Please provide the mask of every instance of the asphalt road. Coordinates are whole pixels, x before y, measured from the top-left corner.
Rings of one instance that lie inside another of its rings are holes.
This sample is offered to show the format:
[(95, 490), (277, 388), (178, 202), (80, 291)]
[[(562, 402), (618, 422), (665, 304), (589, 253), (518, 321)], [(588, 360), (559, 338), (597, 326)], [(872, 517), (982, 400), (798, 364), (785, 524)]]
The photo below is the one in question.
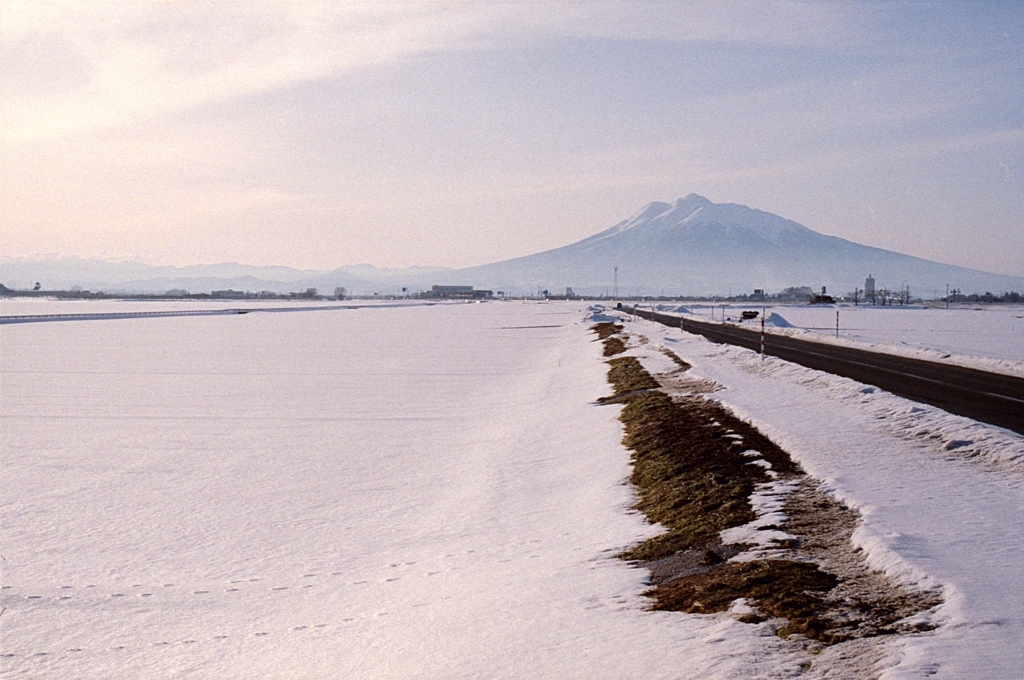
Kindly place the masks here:
[[(875, 386), (903, 397), (936, 406), (952, 413), (1012, 430), (1024, 435), (1024, 379), (965, 367), (798, 339), (782, 335), (767, 333), (765, 337), (765, 354)], [(701, 322), (670, 315), (622, 306), (623, 310), (653, 321), (706, 337), (713, 342), (736, 345), (760, 351), (760, 330), (731, 324)]]

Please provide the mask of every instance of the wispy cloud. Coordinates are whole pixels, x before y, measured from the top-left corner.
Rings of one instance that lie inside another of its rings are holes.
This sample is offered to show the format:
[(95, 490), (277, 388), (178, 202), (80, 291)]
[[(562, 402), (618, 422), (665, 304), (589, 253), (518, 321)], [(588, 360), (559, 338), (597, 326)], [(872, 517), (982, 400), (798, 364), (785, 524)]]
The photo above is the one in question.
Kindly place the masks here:
[(36, 3), (4, 7), (3, 24), (5, 82), (2, 108), (4, 135), (11, 141), (46, 137), (109, 126), (282, 87), (352, 69), (395, 60), (471, 38), (493, 19), (472, 6), (435, 2), (409, 4), (360, 2), (315, 4), (281, 3), (91, 3), (56, 5)]
[(406, 59), (431, 51), (464, 49), (496, 42), (513, 43), (560, 35), (668, 40), (790, 44), (834, 43), (844, 34), (849, 17), (833, 6), (798, 3), (534, 2), (495, 3), (430, 0), (386, 3), (350, 0), (345, 2), (183, 3), (6, 3), (0, 17), (4, 81), (0, 111), (4, 138), (9, 141), (45, 138), (117, 125), (310, 81), (369, 66)]

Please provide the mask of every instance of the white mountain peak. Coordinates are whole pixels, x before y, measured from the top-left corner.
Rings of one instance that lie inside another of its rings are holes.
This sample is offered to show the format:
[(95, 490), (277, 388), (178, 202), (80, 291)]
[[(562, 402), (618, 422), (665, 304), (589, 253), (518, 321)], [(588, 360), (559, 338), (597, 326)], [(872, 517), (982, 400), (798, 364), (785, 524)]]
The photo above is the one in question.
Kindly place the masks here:
[(813, 231), (797, 223), (774, 214), (733, 203), (717, 204), (702, 196), (692, 193), (672, 204), (661, 202), (650, 203), (632, 217), (587, 240), (591, 243), (622, 235), (628, 232), (648, 234), (654, 232), (665, 233), (704, 227), (741, 230), (771, 241), (777, 241), (785, 235), (798, 234), (805, 236), (812, 235)]

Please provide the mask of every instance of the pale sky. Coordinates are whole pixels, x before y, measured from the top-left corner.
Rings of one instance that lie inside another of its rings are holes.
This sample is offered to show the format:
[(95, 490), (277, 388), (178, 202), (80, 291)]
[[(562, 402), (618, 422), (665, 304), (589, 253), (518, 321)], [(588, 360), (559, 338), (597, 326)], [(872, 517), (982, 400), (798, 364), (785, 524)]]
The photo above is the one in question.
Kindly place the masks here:
[(0, 256), (52, 254), (142, 259), (157, 264), (233, 262), (327, 269), (347, 264), (471, 266), (565, 245), (612, 226), (652, 201), (673, 201), (691, 192), (780, 214), (822, 233), (953, 264), (1024, 277), (1024, 3), (626, 2), (374, 2), (20, 3), (0, 0)]

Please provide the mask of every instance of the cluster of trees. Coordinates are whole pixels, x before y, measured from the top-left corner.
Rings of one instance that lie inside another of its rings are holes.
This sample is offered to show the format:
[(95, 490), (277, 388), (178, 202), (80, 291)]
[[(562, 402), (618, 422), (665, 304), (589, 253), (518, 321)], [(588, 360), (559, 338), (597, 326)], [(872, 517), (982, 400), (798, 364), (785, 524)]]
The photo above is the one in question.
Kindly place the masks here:
[[(864, 304), (886, 305), (902, 305), (911, 303), (910, 289), (905, 287), (899, 290), (877, 289), (872, 294), (860, 289), (846, 294), (845, 298)], [(1006, 292), (998, 295), (988, 292), (981, 294), (964, 294), (960, 289), (954, 289), (949, 296), (949, 302), (976, 303), (1024, 303), (1024, 295), (1017, 292)], [(744, 295), (729, 298), (737, 301), (760, 300), (789, 301), (802, 302), (814, 299), (816, 295), (815, 291), (807, 286), (792, 286), (783, 289), (776, 294), (757, 296)]]
[(812, 288), (805, 286), (788, 287), (783, 289), (774, 297), (779, 300), (805, 301), (814, 297), (815, 293)]
[(983, 294), (976, 294), (964, 295), (958, 288), (950, 293), (949, 298), (949, 302), (1011, 303), (1020, 303), (1024, 300), (1024, 296), (1017, 292), (1007, 292), (1000, 295), (995, 295), (990, 292), (986, 292)]

